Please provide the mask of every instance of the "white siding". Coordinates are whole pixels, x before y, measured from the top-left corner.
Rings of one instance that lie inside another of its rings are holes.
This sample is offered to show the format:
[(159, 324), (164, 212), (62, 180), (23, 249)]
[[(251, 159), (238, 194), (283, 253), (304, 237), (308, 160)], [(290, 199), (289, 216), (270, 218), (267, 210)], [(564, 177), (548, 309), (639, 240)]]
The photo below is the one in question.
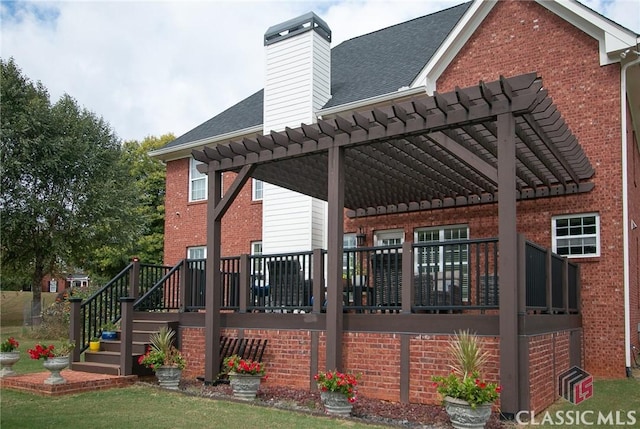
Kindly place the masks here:
[[(315, 112), (323, 106), (330, 98), (330, 44), (314, 31), (309, 31), (294, 37), (266, 46), (266, 78), (264, 94), (264, 132), (268, 134), (271, 130), (282, 131), (286, 126), (297, 127), (302, 123), (313, 123), (316, 119)], [(326, 248), (326, 202), (265, 183), (263, 194), (263, 253), (268, 254), (311, 250), (317, 248)]]

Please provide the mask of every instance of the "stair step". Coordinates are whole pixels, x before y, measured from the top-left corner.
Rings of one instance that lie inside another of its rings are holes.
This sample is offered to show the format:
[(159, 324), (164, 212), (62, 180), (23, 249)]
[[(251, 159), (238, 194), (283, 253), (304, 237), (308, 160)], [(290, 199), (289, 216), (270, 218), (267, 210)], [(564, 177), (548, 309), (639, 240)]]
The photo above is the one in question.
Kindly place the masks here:
[(114, 375), (120, 375), (120, 369), (119, 365), (108, 364), (96, 362), (72, 362), (71, 369), (75, 371), (103, 374)]
[[(101, 343), (101, 350), (99, 351), (117, 352), (119, 353), (121, 345), (121, 341), (117, 340), (102, 340)], [(148, 345), (148, 341), (133, 341), (132, 346), (132, 353), (137, 354), (144, 354), (146, 351)]]
[[(120, 361), (120, 352), (115, 352), (105, 351), (95, 352), (87, 351), (84, 356), (85, 362), (91, 362), (109, 364), (115, 365), (119, 365)], [(133, 354), (133, 359), (137, 361), (140, 354)]]
[(177, 332), (178, 326), (178, 322), (170, 321), (149, 320), (145, 319), (133, 319), (133, 330), (135, 331), (139, 330), (140, 331), (157, 332), (163, 327), (168, 327)]

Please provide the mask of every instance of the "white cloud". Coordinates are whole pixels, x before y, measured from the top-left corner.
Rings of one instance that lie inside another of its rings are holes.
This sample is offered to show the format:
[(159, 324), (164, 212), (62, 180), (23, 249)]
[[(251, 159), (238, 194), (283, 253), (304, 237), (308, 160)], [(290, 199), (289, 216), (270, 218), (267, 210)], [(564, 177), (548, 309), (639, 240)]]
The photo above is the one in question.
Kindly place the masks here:
[[(268, 27), (313, 10), (329, 24), (333, 33), (333, 46), (344, 40), (458, 4), (462, 0), (420, 1), (363, 0), (359, 1), (336, 0), (329, 2), (271, 1), (165, 1), (41, 2), (2, 3), (1, 55), (4, 60), (13, 56), (27, 77), (41, 81), (49, 90), (53, 101), (66, 92), (88, 109), (105, 118), (123, 139), (141, 139), (146, 136), (172, 132), (178, 136), (261, 88), (263, 83), (263, 35)], [(586, 1), (587, 6), (636, 31), (640, 31), (639, 0)]]

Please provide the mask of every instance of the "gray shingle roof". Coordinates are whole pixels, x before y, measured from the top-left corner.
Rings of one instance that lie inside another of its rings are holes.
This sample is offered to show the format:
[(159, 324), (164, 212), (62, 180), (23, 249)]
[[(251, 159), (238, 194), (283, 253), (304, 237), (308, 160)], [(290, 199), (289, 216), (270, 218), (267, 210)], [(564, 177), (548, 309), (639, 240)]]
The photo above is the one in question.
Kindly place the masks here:
[[(324, 107), (332, 107), (397, 91), (401, 87), (410, 85), (472, 3), (469, 2), (345, 41), (331, 50), (332, 60), (332, 82), (331, 89), (332, 97)], [(263, 89), (254, 94), (186, 133), (168, 144), (167, 148), (263, 124)]]

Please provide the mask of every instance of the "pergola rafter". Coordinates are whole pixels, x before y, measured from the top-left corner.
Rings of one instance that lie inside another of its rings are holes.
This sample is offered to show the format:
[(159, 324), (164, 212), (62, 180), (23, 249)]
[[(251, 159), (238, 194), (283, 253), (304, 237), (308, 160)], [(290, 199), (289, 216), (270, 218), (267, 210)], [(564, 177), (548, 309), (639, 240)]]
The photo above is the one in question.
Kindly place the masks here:
[(348, 185), (345, 190), (344, 200), (351, 216), (363, 216), (391, 212), (419, 210), (443, 206), (477, 204), (495, 201), (497, 189), (497, 115), (510, 112), (515, 118), (516, 180), (517, 198), (522, 199), (589, 191), (593, 186), (588, 180), (593, 174), (593, 169), (536, 75), (526, 74), (462, 89), (457, 86), (453, 92), (420, 96), (394, 104), (322, 119), (317, 122), (236, 141), (222, 143), (192, 152), (196, 159), (222, 171), (238, 171), (246, 164), (256, 164), (252, 177), (321, 199), (327, 200), (326, 156), (328, 148), (337, 146), (345, 148), (345, 169)]

